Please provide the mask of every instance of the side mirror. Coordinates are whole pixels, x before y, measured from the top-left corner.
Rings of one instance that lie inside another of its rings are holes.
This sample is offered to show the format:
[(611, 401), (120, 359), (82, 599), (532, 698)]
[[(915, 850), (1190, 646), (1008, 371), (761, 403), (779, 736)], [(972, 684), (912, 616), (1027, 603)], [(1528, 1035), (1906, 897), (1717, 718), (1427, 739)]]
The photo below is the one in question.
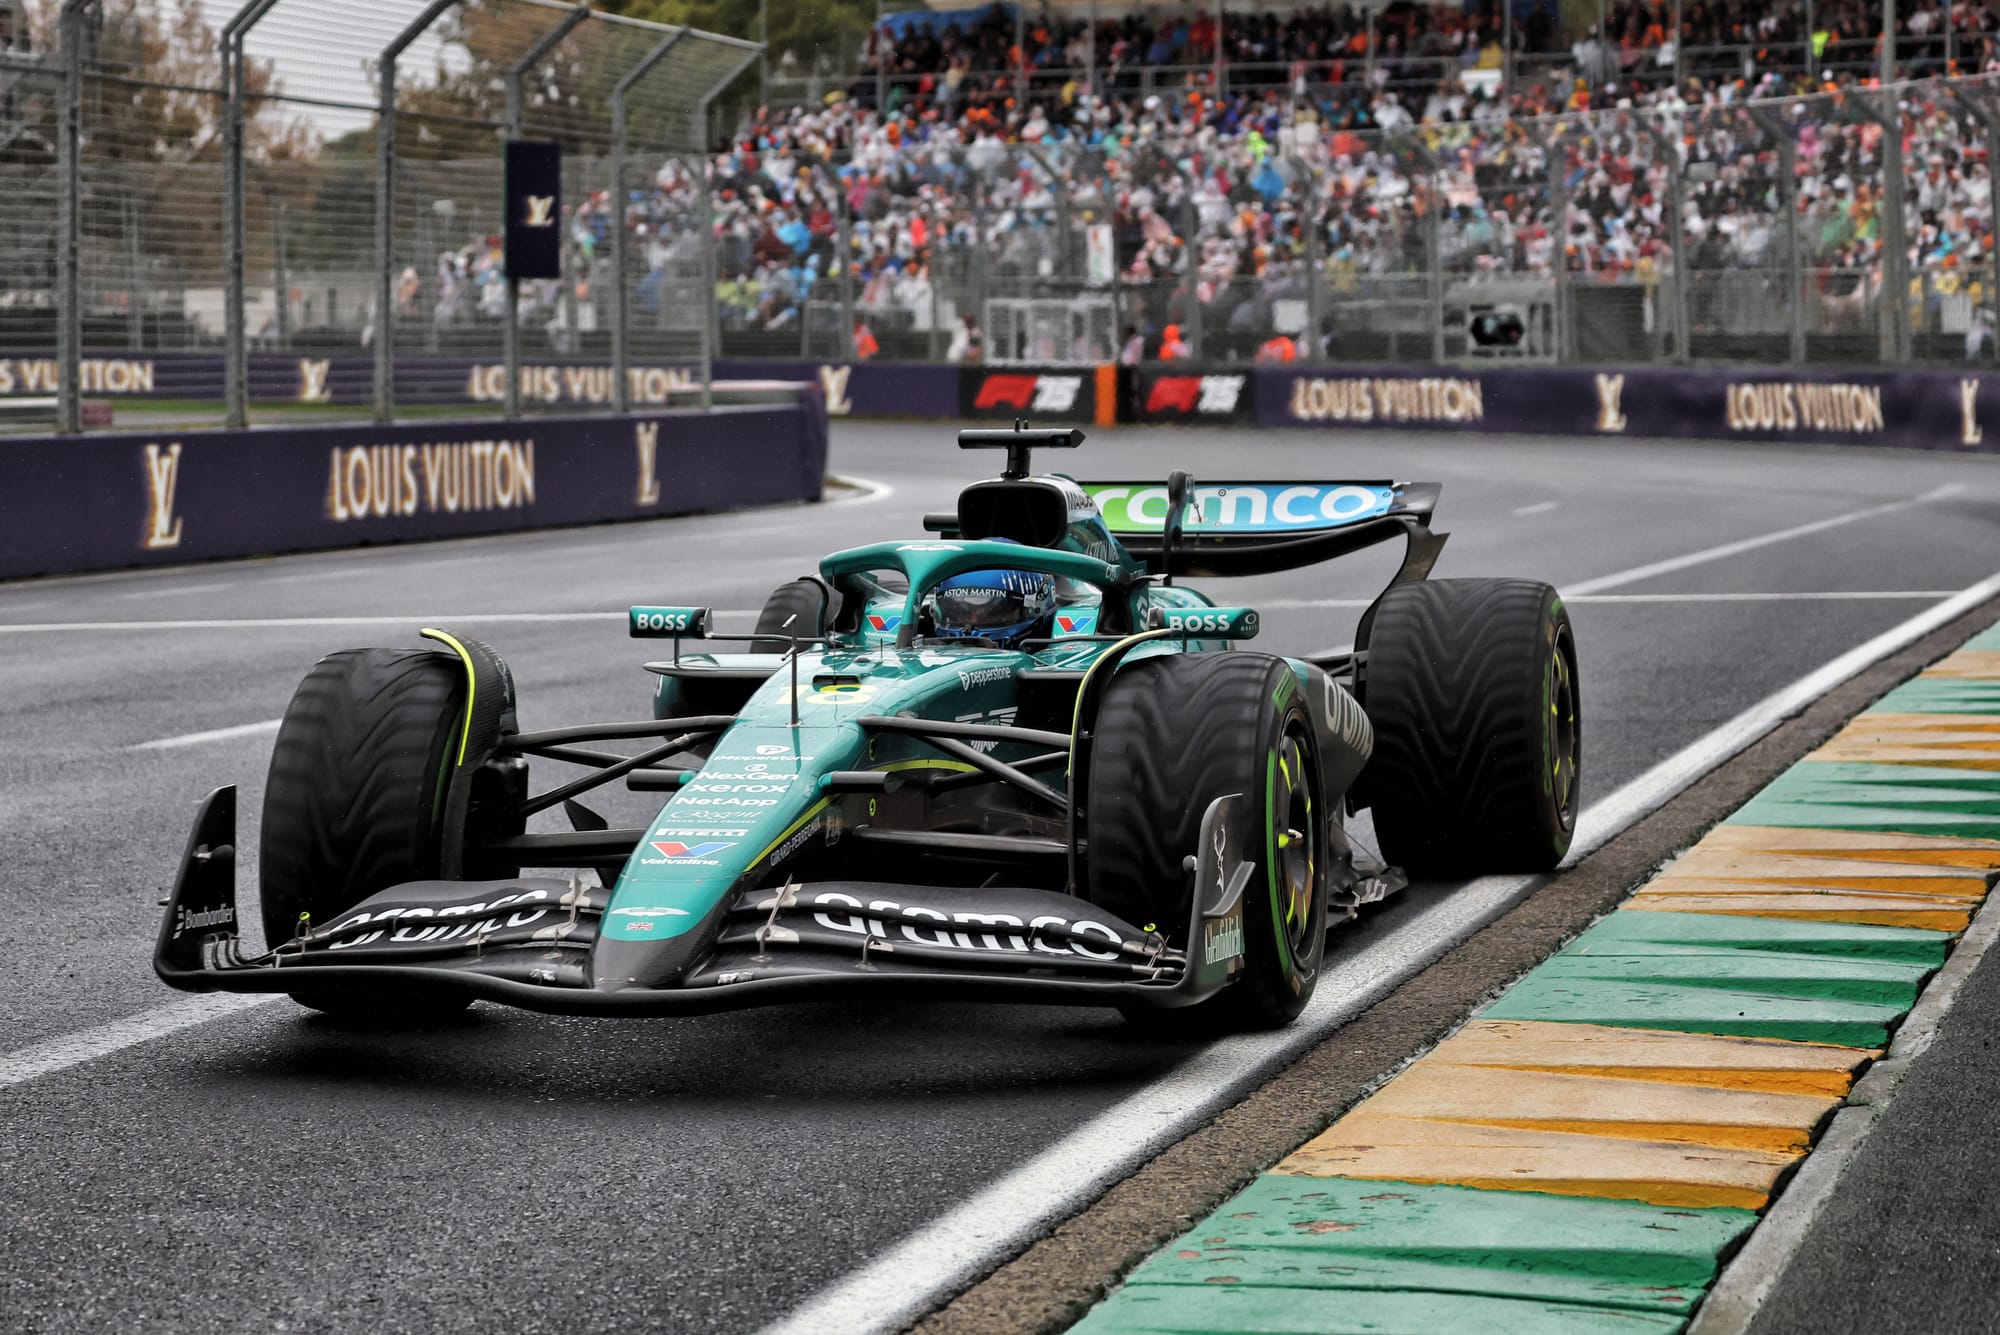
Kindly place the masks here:
[(1253, 607), (1203, 607), (1156, 607), (1149, 610), (1147, 622), (1148, 629), (1177, 631), (1190, 637), (1239, 640), (1247, 640), (1256, 637), (1260, 624), (1260, 615)]
[(629, 632), (632, 638), (704, 638), (711, 629), (713, 613), (710, 607), (672, 607), (634, 606), (629, 609)]

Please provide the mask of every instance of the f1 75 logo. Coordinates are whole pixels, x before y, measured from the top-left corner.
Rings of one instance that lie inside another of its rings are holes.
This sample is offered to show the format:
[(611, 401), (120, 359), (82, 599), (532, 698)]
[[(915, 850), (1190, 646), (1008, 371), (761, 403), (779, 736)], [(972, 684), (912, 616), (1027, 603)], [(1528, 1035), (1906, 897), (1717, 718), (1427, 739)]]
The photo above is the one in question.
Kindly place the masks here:
[(552, 195), (528, 195), (524, 197), (526, 208), (525, 226), (540, 228), (553, 226), (556, 197)]
[(152, 443), (145, 445), (145, 459), (148, 514), (142, 545), (149, 550), (172, 549), (180, 544), (182, 527), (180, 518), (174, 514), (174, 504), (183, 445), (176, 442), (163, 447)]
[(1023, 409), (1046, 413), (1063, 413), (1073, 410), (1084, 380), (1080, 375), (992, 374), (982, 382), (974, 407), (980, 409), (1006, 408)]
[(1243, 375), (1207, 375), (1203, 376), (1164, 376), (1154, 382), (1148, 395), (1146, 412), (1155, 413), (1172, 410), (1185, 414), (1229, 415), (1236, 411), (1246, 379)]

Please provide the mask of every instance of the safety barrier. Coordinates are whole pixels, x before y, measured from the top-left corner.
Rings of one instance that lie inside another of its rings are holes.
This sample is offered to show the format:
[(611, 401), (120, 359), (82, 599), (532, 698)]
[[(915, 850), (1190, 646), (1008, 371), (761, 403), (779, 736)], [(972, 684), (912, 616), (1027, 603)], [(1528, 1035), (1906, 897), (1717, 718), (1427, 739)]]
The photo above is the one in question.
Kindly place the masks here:
[(827, 448), (825, 408), (817, 389), (800, 386), (789, 401), (617, 417), (551, 417), (501, 420), (8, 438), (0, 443), (0, 492), (8, 510), (0, 577), (80, 571), (626, 520), (820, 498)]
[[(1047, 365), (745, 360), (715, 363), (717, 381), (754, 379), (817, 382), (832, 416), (1011, 420), (1108, 425), (1117, 422), (1777, 441), (1984, 450), (2000, 439), (2000, 375), (1970, 370), (1792, 370), (1776, 367), (1367, 366), (1150, 363), (1131, 369), (1099, 364)], [(202, 399), (220, 392), (221, 363), (213, 354), (163, 354), (139, 358), (93, 357), (83, 363), (84, 393), (95, 400)], [(356, 360), (271, 357), (251, 359), (252, 400), (267, 404), (361, 404), (368, 400), (351, 375)], [(504, 366), (474, 359), (428, 358), (398, 364), (406, 401), (469, 407), (505, 398)], [(523, 367), (525, 402), (549, 408), (607, 408), (613, 397), (610, 368), (595, 363), (554, 361)], [(632, 402), (650, 407), (683, 402), (694, 381), (686, 366), (653, 363), (629, 369)], [(50, 393), (53, 359), (0, 358), (0, 396)]]

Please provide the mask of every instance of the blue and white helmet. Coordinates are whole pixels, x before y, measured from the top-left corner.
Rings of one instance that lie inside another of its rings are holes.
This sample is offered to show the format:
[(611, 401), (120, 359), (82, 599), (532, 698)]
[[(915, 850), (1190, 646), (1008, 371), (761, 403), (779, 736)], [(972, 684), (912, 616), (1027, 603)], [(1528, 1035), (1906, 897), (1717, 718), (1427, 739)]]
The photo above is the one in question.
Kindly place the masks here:
[(960, 574), (943, 581), (924, 599), (934, 635), (946, 638), (978, 637), (1005, 648), (1036, 634), (1047, 634), (1056, 608), (1055, 582), (1049, 575), (1018, 569), (989, 569)]

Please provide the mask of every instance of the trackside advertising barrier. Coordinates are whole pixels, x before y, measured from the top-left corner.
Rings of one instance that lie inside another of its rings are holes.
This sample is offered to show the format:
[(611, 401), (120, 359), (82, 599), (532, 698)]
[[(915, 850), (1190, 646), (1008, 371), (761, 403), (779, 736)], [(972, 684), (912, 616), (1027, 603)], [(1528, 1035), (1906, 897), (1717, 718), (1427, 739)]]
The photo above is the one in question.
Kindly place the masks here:
[[(1761, 441), (1987, 450), (2000, 443), (2000, 374), (1927, 370), (1793, 372), (1784, 368), (1396, 367), (1149, 363), (1122, 378), (1114, 367), (743, 360), (717, 361), (716, 380), (793, 380), (819, 384), (831, 416), (1097, 424), (1125, 422)], [(211, 353), (88, 356), (82, 364), (82, 393), (111, 404), (145, 398), (220, 400), (222, 361)], [(366, 358), (259, 356), (250, 360), (251, 397), (260, 403), (359, 404), (369, 401), (372, 367)], [(505, 369), (495, 360), (411, 357), (397, 363), (398, 396), (415, 404), (493, 405), (505, 400)], [(615, 397), (610, 367), (578, 361), (548, 361), (523, 366), (524, 401), (542, 411), (607, 407)], [(0, 396), (54, 393), (54, 357), (0, 356)], [(632, 403), (656, 408), (693, 381), (690, 368), (660, 363), (630, 369)]]
[(1990, 451), (2000, 445), (2000, 376), (1913, 371), (1889, 373), (1827, 371), (1802, 374), (1767, 368), (1598, 370), (1571, 368), (1521, 368), (1431, 372), (1258, 368), (1255, 418), (1261, 427), (1364, 429), (1873, 445), (1928, 449)]
[(826, 459), (826, 421), (817, 390), (801, 388), (796, 402), (631, 416), (207, 431), (0, 438), (0, 577), (81, 571), (644, 518), (819, 498)]

